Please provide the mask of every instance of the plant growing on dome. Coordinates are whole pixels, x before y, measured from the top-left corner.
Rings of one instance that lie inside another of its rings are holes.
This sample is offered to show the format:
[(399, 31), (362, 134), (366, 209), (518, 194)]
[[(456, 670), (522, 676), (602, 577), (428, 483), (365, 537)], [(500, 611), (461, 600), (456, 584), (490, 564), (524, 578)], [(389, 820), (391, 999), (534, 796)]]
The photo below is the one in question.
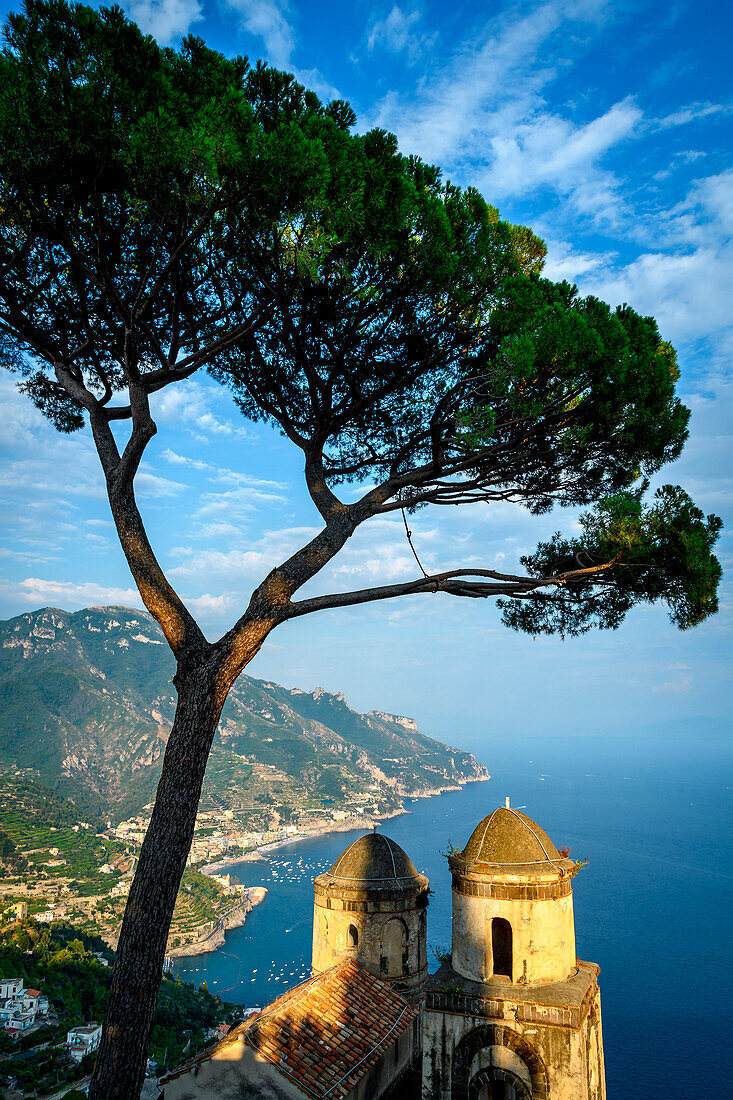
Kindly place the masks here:
[[(0, 357), (22, 377), (21, 388), (61, 432), (92, 431), (117, 535), (144, 604), (157, 620), (176, 659), (177, 709), (155, 802), (122, 925), (102, 1040), (90, 1090), (91, 1100), (128, 1100), (140, 1091), (169, 924), (191, 841), (204, 771), (224, 700), (232, 685), (278, 625), (316, 612), (424, 594), (499, 601), (505, 625), (529, 633), (579, 634), (594, 627), (615, 629), (634, 605), (661, 601), (682, 630), (716, 612), (720, 567), (713, 553), (721, 521), (703, 514), (680, 487), (665, 486), (647, 500), (647, 480), (682, 452), (689, 414), (675, 394), (677, 360), (652, 319), (578, 294), (576, 287), (542, 278), (544, 244), (528, 230), (504, 222), (475, 190), (454, 187), (432, 166), (398, 152), (395, 137), (382, 131), (353, 134), (354, 112), (340, 100), (325, 105), (286, 74), (219, 55), (192, 37), (179, 50), (161, 49), (116, 8), (96, 10), (55, 0), (28, 0), (23, 13), (9, 17), (0, 65)], [(305, 486), (322, 521), (318, 534), (266, 575), (229, 631), (211, 643), (158, 561), (135, 496), (135, 476), (157, 428), (150, 408), (152, 395), (178, 385), (203, 370), (227, 387), (243, 416), (273, 424), (301, 455)], [(393, 512), (478, 502), (517, 504), (536, 516), (558, 505), (585, 507), (576, 535), (543, 542), (512, 574), (467, 563), (399, 583), (297, 597), (364, 524)]]
[(456, 856), (460, 856), (461, 852), (460, 846), (454, 844), (449, 840), (447, 843), (446, 848), (439, 851), (440, 855), (447, 859)]

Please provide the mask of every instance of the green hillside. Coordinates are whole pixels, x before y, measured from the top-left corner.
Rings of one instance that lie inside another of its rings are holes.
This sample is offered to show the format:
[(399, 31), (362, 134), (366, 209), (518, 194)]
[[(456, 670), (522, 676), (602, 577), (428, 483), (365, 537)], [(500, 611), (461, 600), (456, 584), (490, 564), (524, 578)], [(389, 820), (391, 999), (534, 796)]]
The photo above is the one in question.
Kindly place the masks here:
[[(82, 819), (122, 819), (152, 801), (175, 709), (174, 662), (158, 626), (146, 612), (120, 607), (98, 607), (71, 613), (47, 607), (0, 623), (0, 769), (16, 768), (73, 801)], [(236, 683), (225, 706), (207, 772), (203, 798), (222, 810), (234, 804), (283, 801), (286, 810), (296, 793), (300, 805), (320, 806), (339, 802), (351, 792), (368, 792), (381, 813), (399, 807), (403, 795), (424, 793), (487, 775), (473, 756), (421, 735), (412, 719), (375, 712), (360, 714), (349, 708), (343, 696), (318, 689), (311, 693), (242, 675)]]

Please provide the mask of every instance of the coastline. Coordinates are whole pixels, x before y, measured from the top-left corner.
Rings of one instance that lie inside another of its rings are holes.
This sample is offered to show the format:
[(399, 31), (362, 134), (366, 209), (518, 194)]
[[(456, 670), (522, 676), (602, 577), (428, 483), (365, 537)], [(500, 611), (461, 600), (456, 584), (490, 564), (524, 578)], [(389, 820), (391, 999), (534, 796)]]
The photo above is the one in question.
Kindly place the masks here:
[[(324, 837), (337, 833), (374, 828), (383, 822), (412, 813), (403, 804), (402, 808), (377, 816), (353, 814), (341, 821), (330, 821), (282, 839), (259, 846), (241, 855), (206, 864), (200, 868), (201, 874), (214, 874), (231, 869), (241, 864), (258, 862), (265, 859), (267, 855), (302, 841)], [(254, 892), (261, 893), (246, 912), (238, 913), (247, 904), (246, 900), (227, 916), (206, 936), (168, 951), (170, 958), (188, 957), (214, 952), (226, 944), (226, 931), (243, 925), (247, 914), (254, 906), (262, 902), (267, 892), (264, 887), (249, 888)], [(460, 782), (449, 783), (443, 786), (415, 792), (406, 792), (400, 795), (401, 799), (415, 800), (436, 797), (449, 792), (461, 790), (470, 783), (487, 782), (492, 776), (488, 774), (467, 777)]]
[[(337, 833), (363, 829), (367, 830), (388, 820), (403, 816), (413, 811), (403, 807), (386, 814), (377, 816), (367, 815), (352, 815), (342, 821), (331, 821), (285, 838), (262, 845), (234, 858), (217, 861), (201, 868), (202, 873), (216, 873), (242, 863), (257, 862), (265, 858), (267, 854), (289, 846), (300, 841), (322, 837)], [(442, 787), (416, 792), (406, 792), (399, 797), (403, 799), (425, 799), (438, 796), (444, 793), (461, 790), (470, 783), (485, 782), (491, 780), (491, 774), (467, 777), (463, 782), (448, 784)]]
[(225, 933), (229, 930), (243, 926), (247, 917), (257, 905), (261, 904), (267, 893), (267, 889), (263, 887), (250, 887), (247, 896), (218, 920), (214, 928), (203, 937), (178, 946), (167, 951), (167, 957), (172, 958), (179, 958), (190, 957), (208, 953), (223, 947), (226, 941)]

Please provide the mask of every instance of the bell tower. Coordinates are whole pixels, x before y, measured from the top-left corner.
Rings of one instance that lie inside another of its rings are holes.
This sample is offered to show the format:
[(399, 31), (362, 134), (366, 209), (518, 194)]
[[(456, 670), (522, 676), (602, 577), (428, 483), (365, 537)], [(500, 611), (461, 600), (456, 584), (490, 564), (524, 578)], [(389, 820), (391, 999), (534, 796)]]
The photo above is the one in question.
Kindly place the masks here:
[(528, 816), (510, 807), (508, 798), (504, 806), (493, 811), (478, 824), (464, 848), (449, 855), (453, 900), (451, 960), (429, 979), (426, 989), (423, 1038), (423, 1097), (445, 1100), (532, 1100), (549, 1097), (559, 1100), (606, 1100), (598, 978), (599, 966), (576, 959), (572, 883), (579, 865), (559, 852), (545, 831)]
[(316, 878), (314, 886), (314, 911), (312, 968), (317, 974), (345, 959), (351, 959), (379, 978), (407, 995), (420, 991), (427, 977), (427, 928), (426, 913), (429, 883), (427, 877), (418, 873), (409, 857), (398, 844), (380, 832), (370, 832), (358, 839), (343, 852), (329, 870)]

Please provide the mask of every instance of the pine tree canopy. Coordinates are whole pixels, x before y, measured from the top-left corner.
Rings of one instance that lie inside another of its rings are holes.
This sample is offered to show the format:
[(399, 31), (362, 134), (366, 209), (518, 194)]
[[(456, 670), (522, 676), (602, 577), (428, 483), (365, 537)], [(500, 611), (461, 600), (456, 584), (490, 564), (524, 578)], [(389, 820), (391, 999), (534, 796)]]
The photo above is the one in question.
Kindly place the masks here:
[[(720, 568), (711, 551), (721, 525), (702, 515), (681, 489), (666, 487), (645, 504), (646, 481), (682, 452), (690, 414), (675, 394), (678, 371), (674, 349), (661, 338), (655, 321), (541, 277), (545, 246), (529, 229), (504, 222), (475, 189), (455, 187), (434, 167), (399, 152), (395, 138), (382, 130), (354, 133), (355, 114), (342, 100), (325, 104), (286, 74), (241, 58), (227, 59), (191, 36), (177, 50), (160, 48), (115, 8), (97, 10), (56, 0), (29, 0), (22, 14), (9, 17), (0, 67), (0, 349), (4, 364), (24, 376), (20, 386), (62, 432), (78, 430), (90, 418), (112, 495), (137, 469), (151, 427), (147, 398), (203, 369), (229, 388), (245, 417), (273, 422), (303, 452), (307, 486), (325, 522), (348, 510), (352, 529), (373, 515), (430, 505), (514, 501), (539, 514), (558, 504), (590, 507), (575, 541), (557, 536), (524, 561), (523, 577), (459, 569), (408, 589), (474, 596), (505, 595), (504, 621), (521, 630), (575, 632), (594, 626), (615, 626), (635, 602), (662, 599), (679, 627), (697, 624), (715, 609)], [(404, 585), (288, 605), (281, 616), (399, 594)], [(349, 508), (338, 497), (339, 485), (351, 480), (374, 487)], [(110, 445), (112, 421), (130, 421), (130, 443), (120, 456)], [(287, 599), (308, 577), (298, 573), (287, 580)]]
[[(681, 455), (690, 414), (677, 397), (678, 362), (653, 318), (579, 294), (575, 287), (543, 278), (544, 244), (527, 228), (510, 224), (474, 189), (454, 186), (438, 169), (400, 151), (394, 136), (378, 129), (359, 134), (348, 103), (323, 103), (286, 73), (214, 52), (192, 36), (177, 49), (161, 48), (114, 7), (98, 9), (56, 0), (27, 0), (22, 13), (8, 17), (0, 60), (0, 362), (19, 376), (20, 387), (62, 433), (91, 428), (121, 546), (144, 604), (156, 618), (176, 658), (176, 708), (151, 817), (126, 907), (90, 1096), (93, 1100), (127, 1100), (140, 1094), (170, 921), (191, 844), (206, 765), (227, 692), (277, 625), (313, 612), (425, 592), (500, 600), (506, 625), (530, 633), (578, 634), (594, 626), (615, 628), (634, 605), (661, 601), (679, 628), (694, 626), (716, 610), (720, 567), (713, 553), (721, 521), (703, 514), (680, 487), (649, 488), (663, 466)], [(210, 642), (156, 558), (135, 495), (135, 476), (156, 429), (150, 397), (205, 371), (229, 390), (243, 417), (272, 423), (302, 454), (305, 486), (323, 522), (316, 535), (262, 579), (230, 631)], [(554, 535), (507, 574), (472, 564), (365, 589), (294, 598), (341, 550), (362, 523), (389, 514), (433, 506), (511, 502), (538, 516), (557, 505), (583, 509), (573, 536)]]

